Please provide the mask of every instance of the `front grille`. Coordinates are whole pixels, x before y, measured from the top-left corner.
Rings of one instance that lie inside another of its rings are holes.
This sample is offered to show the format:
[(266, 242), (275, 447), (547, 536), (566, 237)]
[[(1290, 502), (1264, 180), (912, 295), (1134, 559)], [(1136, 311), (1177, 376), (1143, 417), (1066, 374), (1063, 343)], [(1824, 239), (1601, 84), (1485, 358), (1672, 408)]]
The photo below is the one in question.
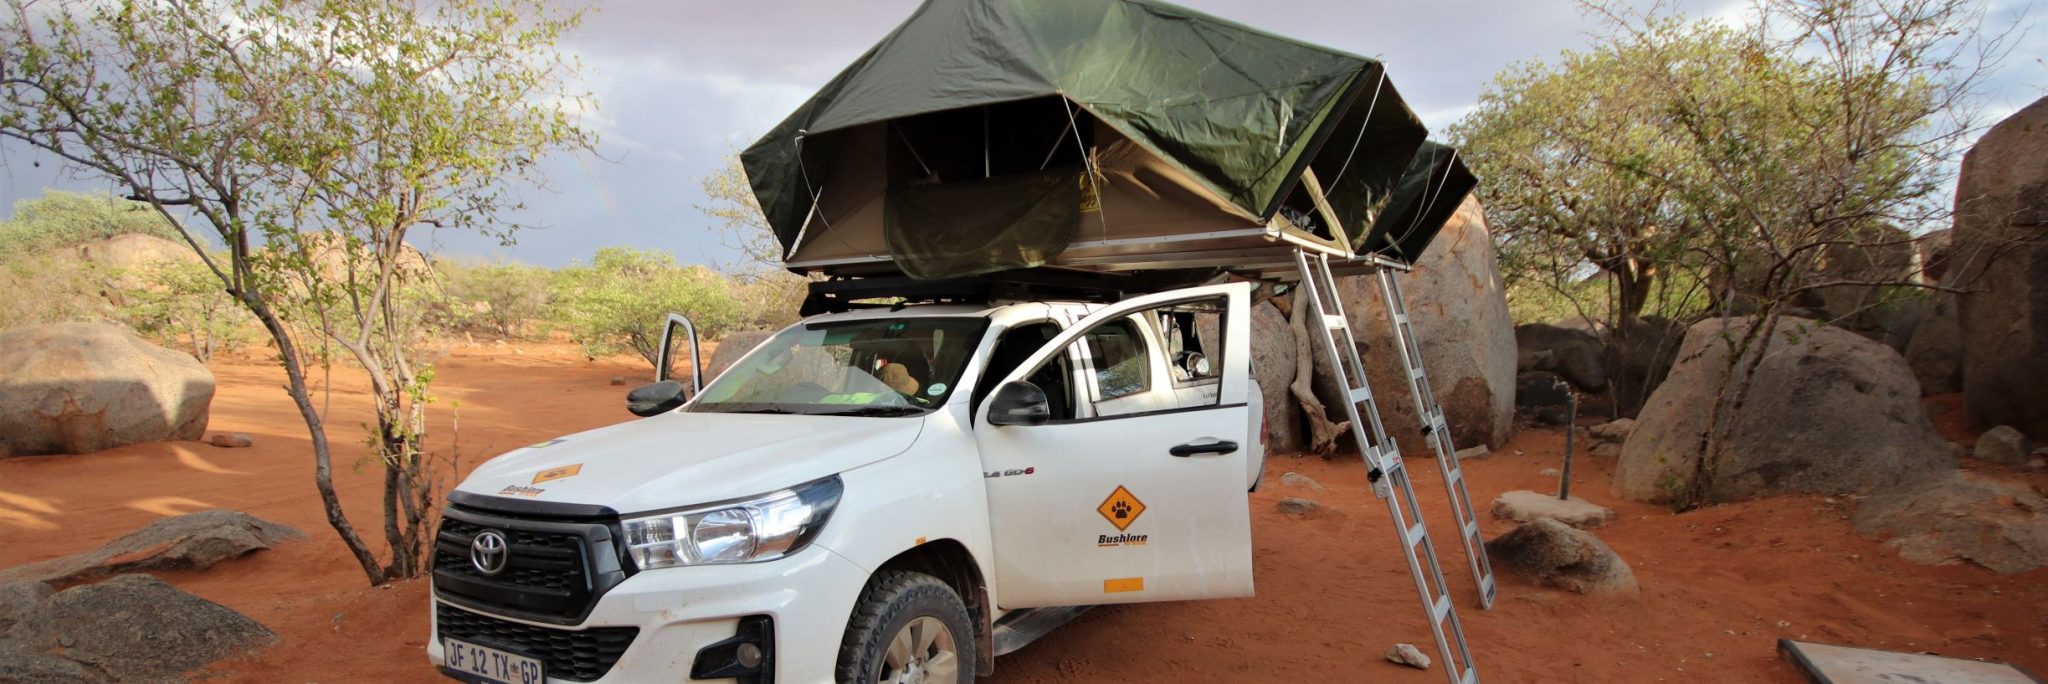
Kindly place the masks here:
[(515, 529), (500, 529), (506, 535), (509, 546), (508, 567), (495, 576), (485, 575), (470, 562), (469, 544), (486, 526), (444, 517), (437, 541), (434, 567), (437, 572), (484, 581), (505, 582), (519, 587), (543, 589), (553, 592), (569, 592), (583, 586), (582, 551), (578, 536), (571, 534), (547, 534)]
[[(446, 509), (436, 536), (432, 565), (436, 596), (459, 606), (539, 622), (568, 625), (580, 622), (594, 607), (599, 597), (626, 576), (609, 525), (593, 522), (505, 517), (494, 512), (456, 505)], [(471, 563), (471, 544), (484, 530), (496, 530), (506, 537), (505, 566), (497, 574), (486, 574)]]
[(544, 663), (546, 677), (585, 682), (593, 681), (603, 677), (623, 655), (638, 634), (636, 627), (605, 627), (576, 630), (559, 629), (529, 625), (485, 616), (436, 602), (436, 612), (439, 637), (452, 638), (538, 659)]

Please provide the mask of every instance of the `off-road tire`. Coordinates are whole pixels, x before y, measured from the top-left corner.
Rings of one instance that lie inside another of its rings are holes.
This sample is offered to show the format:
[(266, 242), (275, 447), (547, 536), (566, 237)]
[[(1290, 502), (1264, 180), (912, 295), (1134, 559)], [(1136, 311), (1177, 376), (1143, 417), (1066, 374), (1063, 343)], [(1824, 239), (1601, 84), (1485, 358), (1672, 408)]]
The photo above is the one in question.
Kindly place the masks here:
[(869, 580), (851, 615), (839, 654), (836, 678), (838, 682), (875, 683), (890, 642), (903, 627), (919, 617), (929, 617), (939, 620), (953, 635), (958, 662), (958, 684), (971, 684), (975, 678), (977, 642), (968, 610), (957, 592), (938, 578), (921, 573), (905, 571), (879, 572)]

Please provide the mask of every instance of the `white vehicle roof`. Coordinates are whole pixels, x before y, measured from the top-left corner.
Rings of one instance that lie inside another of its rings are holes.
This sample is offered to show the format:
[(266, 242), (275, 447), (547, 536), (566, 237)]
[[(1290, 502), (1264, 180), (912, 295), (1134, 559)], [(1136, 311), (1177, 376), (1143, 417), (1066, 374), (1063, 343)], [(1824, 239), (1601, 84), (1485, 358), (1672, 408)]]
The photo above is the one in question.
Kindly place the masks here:
[(961, 304), (934, 304), (910, 305), (899, 308), (883, 307), (857, 309), (845, 312), (820, 315), (804, 320), (812, 322), (894, 319), (921, 317), (955, 317), (962, 316), (987, 317), (996, 325), (1009, 325), (1046, 318), (1070, 316), (1077, 318), (1107, 305), (1102, 304), (1067, 301), (1031, 301), (1027, 302), (999, 302), (987, 305)]

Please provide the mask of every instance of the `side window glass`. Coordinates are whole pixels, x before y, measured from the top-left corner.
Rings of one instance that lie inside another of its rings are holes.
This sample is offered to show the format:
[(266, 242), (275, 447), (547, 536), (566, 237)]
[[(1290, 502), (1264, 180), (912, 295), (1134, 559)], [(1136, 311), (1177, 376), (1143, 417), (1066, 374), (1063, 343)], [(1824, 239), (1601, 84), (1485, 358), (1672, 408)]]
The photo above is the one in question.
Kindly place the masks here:
[(1156, 312), (1159, 329), (1167, 346), (1169, 371), (1177, 385), (1198, 384), (1217, 381), (1221, 372), (1220, 312), (1184, 307), (1178, 310), (1166, 309)]
[(1143, 337), (1134, 321), (1127, 317), (1098, 327), (1085, 334), (1101, 400), (1111, 400), (1143, 392), (1150, 388), (1150, 366)]

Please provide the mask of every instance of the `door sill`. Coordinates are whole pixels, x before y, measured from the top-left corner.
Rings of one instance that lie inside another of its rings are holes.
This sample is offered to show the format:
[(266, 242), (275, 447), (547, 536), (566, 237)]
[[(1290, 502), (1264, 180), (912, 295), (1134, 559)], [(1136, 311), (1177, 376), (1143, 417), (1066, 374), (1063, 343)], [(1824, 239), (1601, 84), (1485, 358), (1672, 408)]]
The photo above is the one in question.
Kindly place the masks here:
[(1052, 606), (1011, 611), (996, 623), (993, 635), (993, 653), (998, 657), (1018, 650), (1094, 608), (1096, 606)]

